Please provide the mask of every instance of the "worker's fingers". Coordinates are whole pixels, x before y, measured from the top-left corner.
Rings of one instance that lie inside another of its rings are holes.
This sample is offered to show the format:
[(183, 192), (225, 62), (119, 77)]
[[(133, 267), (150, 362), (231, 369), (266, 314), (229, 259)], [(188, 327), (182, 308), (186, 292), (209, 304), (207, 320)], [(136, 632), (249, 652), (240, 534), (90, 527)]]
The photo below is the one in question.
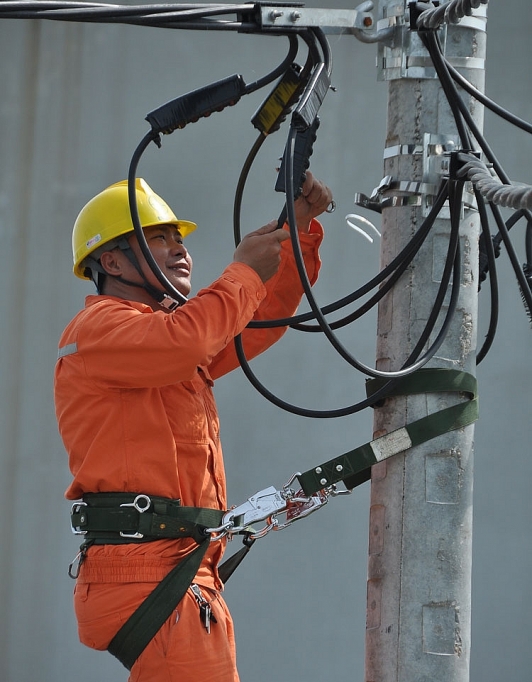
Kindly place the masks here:
[(273, 220), (268, 223), (260, 228), (246, 235), (246, 238), (251, 238), (257, 236), (271, 235), (271, 239), (275, 241), (281, 242), (285, 240), (289, 236), (282, 230), (277, 230), (277, 220)]
[(249, 233), (247, 236), (268, 234), (269, 233), (274, 232), (277, 227), (277, 220), (273, 220), (254, 231)]
[(309, 204), (316, 210), (323, 211), (329, 204), (332, 200), (332, 192), (329, 187), (319, 180), (314, 179), (311, 185), (309, 185), (305, 188), (303, 196), (305, 201)]
[(245, 263), (255, 270), (264, 282), (276, 273), (281, 261), (281, 242), (291, 237), (286, 231), (276, 229), (278, 221), (274, 220), (257, 230), (246, 235), (239, 244), (234, 255), (234, 261)]
[(305, 174), (305, 179), (302, 186), (302, 194), (305, 198), (309, 194), (314, 184), (315, 179), (311, 171), (307, 170)]

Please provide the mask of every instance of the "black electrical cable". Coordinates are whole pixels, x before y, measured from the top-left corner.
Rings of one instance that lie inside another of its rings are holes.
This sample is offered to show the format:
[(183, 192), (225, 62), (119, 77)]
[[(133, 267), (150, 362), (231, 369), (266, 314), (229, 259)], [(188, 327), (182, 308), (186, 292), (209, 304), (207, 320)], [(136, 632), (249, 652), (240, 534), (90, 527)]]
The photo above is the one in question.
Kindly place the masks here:
[(503, 183), (510, 184), (510, 180), (497, 158), (495, 154), (477, 126), (466, 104), (455, 88), (449, 73), (445, 67), (443, 56), (439, 42), (436, 37), (430, 34), (432, 38), (430, 47), (428, 47), (430, 53), (434, 55), (438, 63), (443, 65), (442, 75), (444, 79), (450, 81), (446, 84), (454, 91), (452, 97), (469, 129), (481, 148), (489, 162), (492, 163), (497, 174)]
[(471, 137), (465, 125), (464, 119), (461, 114), (460, 103), (462, 100), (455, 87), (446, 65), (437, 36), (433, 31), (423, 31), (419, 34), (423, 43), (428, 51), (434, 66), (444, 93), (451, 108), (463, 149), (471, 149)]
[(489, 228), (489, 221), (487, 212), (483, 198), (475, 188), (475, 194), (480, 217), (481, 227), (488, 260), (488, 268), (490, 287), (490, 318), (487, 332), (483, 343), (476, 357), (476, 364), (479, 365), (486, 356), (490, 349), (493, 343), (498, 325), (499, 309), (498, 279), (496, 265), (496, 259), (494, 247)]
[[(74, 22), (125, 24), (174, 29), (245, 30), (251, 32), (259, 30), (254, 17), (256, 8), (255, 4), (237, 5), (187, 5), (183, 6), (173, 5), (144, 5), (136, 6), (104, 5), (84, 3), (49, 3), (45, 1), (36, 3), (0, 2), (0, 16), (4, 18), (21, 18), (55, 20)], [(238, 13), (239, 16), (248, 16), (252, 20), (247, 24), (240, 20), (236, 21), (217, 20), (212, 17)]]
[(251, 84), (247, 84), (245, 90), (245, 94), (249, 94), (267, 85), (285, 72), (289, 66), (293, 63), (298, 51), (298, 43), (297, 34), (291, 33), (287, 35), (289, 42), (289, 50), (284, 60), (272, 71)]
[(522, 298), (528, 311), (532, 311), (532, 292), (514, 248), (506, 225), (501, 213), (499, 207), (490, 202), (490, 208), (495, 219), (504, 244), (506, 249), (521, 291)]
[(234, 201), (233, 210), (233, 226), (235, 247), (238, 246), (241, 240), (241, 208), (245, 186), (250, 170), (255, 159), (266, 138), (261, 132), (255, 141), (243, 165), (237, 184)]
[(320, 45), (322, 51), (323, 57), (323, 62), (327, 70), (329, 77), (332, 73), (333, 65), (333, 59), (331, 49), (329, 43), (323, 30), (318, 27), (310, 29), (316, 38)]
[[(327, 305), (322, 308), (322, 314), (329, 314), (349, 305), (368, 293), (387, 279), (404, 263), (409, 263), (429, 233), (436, 218), (448, 197), (447, 190), (448, 185), (446, 181), (442, 186), (427, 217), (409, 242), (394, 259), (374, 277), (354, 292), (333, 303)], [(254, 320), (247, 325), (252, 328), (264, 328), (280, 326), (291, 326), (299, 330), (299, 323), (315, 319), (315, 314), (311, 311), (290, 317), (273, 320)], [(313, 328), (305, 327), (305, 331), (316, 331), (321, 328)]]
[[(340, 300), (322, 308), (322, 314), (329, 314), (357, 300), (377, 286), (388, 277), (392, 277), (396, 273), (402, 274), (423, 243), (447, 197), (446, 184), (444, 184), (429, 214), (418, 231), (412, 239), (396, 257), (376, 276), (356, 291)], [(316, 318), (312, 311), (287, 318), (283, 318), (276, 320), (254, 320), (249, 323), (247, 327), (256, 328), (265, 328), (281, 326), (290, 326), (295, 329), (312, 332), (322, 331), (320, 326), (303, 326), (298, 323)], [(331, 329), (335, 329), (357, 319), (367, 311), (368, 301), (364, 306), (345, 318), (330, 324)], [(380, 288), (379, 292), (372, 300), (372, 307), (388, 289), (387, 285)]]
[[(342, 319), (330, 323), (330, 328), (334, 330), (341, 328), (355, 321), (371, 310), (393, 287), (400, 277), (404, 274), (423, 244), (433, 226), (436, 219), (448, 196), (448, 182), (445, 182), (435, 201), (429, 214), (423, 222), (420, 228), (400, 253), (392, 261), (389, 265), (351, 296), (345, 298), (352, 298), (356, 293), (358, 298), (367, 293), (366, 289), (373, 288), (384, 281), (383, 285), (379, 287), (378, 291), (360, 307)], [(322, 331), (319, 325), (292, 324), (290, 326), (295, 329), (308, 332), (317, 332)], [(329, 306), (322, 308), (322, 313), (327, 314)]]
[[(426, 364), (436, 352), (438, 347), (434, 345), (429, 350), (421, 359), (399, 370), (385, 372), (370, 368), (359, 361), (347, 351), (332, 331), (315, 300), (307, 274), (301, 251), (295, 218), (293, 188), (293, 178), (289, 176), (287, 184), (287, 203), (290, 233), (294, 254), (302, 285), (308, 301), (325, 335), (336, 350), (349, 364), (368, 376), (391, 379), (404, 377), (412, 373)], [(286, 148), (287, 161), (286, 168), (290, 176), (293, 166), (292, 159), (294, 151), (296, 130), (292, 129), (289, 136), (289, 142)], [(442, 337), (440, 344), (444, 341)]]
[[(436, 36), (429, 32), (423, 35), (438, 73), (439, 65), (443, 64), (441, 71), (440, 79), (450, 80), (455, 94), (453, 98), (468, 126), (487, 157), (493, 165), (501, 181), (505, 184), (511, 184), (510, 180), (485, 139), (478, 129), (465, 103), (456, 91), (450, 75), (445, 65), (441, 49)], [(521, 291), (521, 295), (528, 312), (532, 315), (532, 292), (522, 267), (519, 262), (507, 228), (498, 207), (491, 202), (490, 207), (496, 221)], [(526, 215), (532, 218), (532, 214), (527, 210)]]
[(236, 353), (241, 367), (246, 377), (252, 385), (263, 397), (276, 406), (290, 413), (309, 418), (337, 418), (351, 415), (369, 407), (374, 406), (380, 400), (386, 397), (388, 393), (400, 380), (392, 380), (387, 382), (377, 391), (368, 398), (352, 405), (342, 408), (327, 410), (315, 410), (299, 407), (289, 403), (281, 399), (266, 388), (258, 379), (251, 369), (246, 357), (243, 345), (242, 336), (241, 334), (235, 337), (234, 341)]
[[(503, 220), (499, 210), (493, 203), (490, 203), (492, 211), (496, 210), (500, 220), (496, 217), (496, 221), (498, 224), (502, 221), (504, 228), (504, 232), (498, 231), (507, 251), (525, 303), (528, 310), (532, 311), (532, 295), (527, 281), (523, 271), (519, 264), (515, 250), (511, 241), (507, 227)], [(504, 170), (500, 165), (489, 145), (478, 130), (470, 116), (471, 120), (467, 122), (482, 149), (490, 161), (494, 166), (499, 177), (504, 184), (511, 184), (509, 179)], [(528, 210), (522, 208), (523, 214), (527, 219), (529, 226), (532, 222), (532, 213)], [(464, 102), (463, 114), (466, 118), (469, 114)]]
[[(309, 50), (309, 65), (314, 66), (325, 60), (320, 56), (320, 51), (318, 48), (318, 43), (321, 47), (321, 43), (318, 41), (316, 32), (312, 29), (305, 29), (298, 32), (298, 34), (306, 43)], [(329, 63), (325, 62), (328, 71)], [(330, 52), (327, 52), (327, 56), (330, 56)]]
[[(347, 407), (330, 410), (312, 410), (296, 406), (281, 399), (266, 388), (258, 379), (252, 371), (245, 354), (242, 341), (242, 336), (238, 335), (234, 340), (237, 356), (244, 374), (257, 391), (270, 402), (284, 410), (297, 415), (312, 418), (336, 418), (351, 415), (369, 407), (375, 406), (381, 399), (386, 398), (389, 392), (399, 383), (401, 379), (393, 379), (385, 383), (381, 388), (366, 399)], [(449, 308), (444, 322), (435, 343), (441, 344), (448, 332), (457, 303), (460, 287), (460, 265), (459, 244), (457, 240), (453, 272), (453, 283)], [(412, 353), (405, 364), (412, 360)], [(418, 345), (425, 342), (421, 338)], [(418, 351), (417, 345), (414, 351)]]
[(532, 220), (528, 219), (527, 224), (525, 235), (525, 249), (527, 264), (528, 266), (532, 265)]
[(446, 60), (445, 61), (447, 68), (453, 80), (478, 101), (494, 113), (508, 122), (520, 128), (526, 132), (532, 133), (532, 124), (517, 116), (489, 98), (475, 87), (454, 67)]
[[(496, 221), (521, 291), (521, 294), (528, 310), (532, 312), (532, 292), (517, 256), (510, 238), (509, 232), (503, 219), (499, 209), (495, 204), (490, 203), (491, 210), (494, 216)], [(486, 155), (493, 164), (501, 181), (505, 184), (511, 184), (510, 180), (489, 146), (487, 142), (481, 134), (474, 122), (464, 102), (460, 96), (456, 93), (456, 99), (462, 115)], [(436, 61), (443, 60), (440, 46), (438, 45), (436, 37), (430, 34), (432, 45), (435, 45), (435, 49), (431, 50), (436, 57)], [(527, 216), (532, 215), (527, 211)], [(445, 70), (449, 77), (448, 71)]]
[[(293, 405), (284, 401), (270, 391), (261, 383), (253, 372), (247, 360), (243, 346), (242, 336), (240, 334), (234, 341), (238, 359), (246, 377), (258, 392), (270, 402), (284, 410), (298, 415), (313, 418), (336, 418), (353, 414), (378, 403), (381, 399), (386, 397), (389, 391), (399, 383), (401, 379), (393, 379), (387, 382), (374, 394), (369, 398), (347, 407), (330, 410), (311, 410)], [(453, 279), (448, 310), (439, 333), (432, 347), (440, 347), (449, 330), (457, 304), (460, 288), (459, 216), (461, 210), (454, 208), (452, 218), (454, 227), (450, 241), (444, 274), (439, 288), (438, 295), (442, 301), (448, 288), (450, 264), (453, 260)], [(441, 306), (434, 306), (425, 329), (416, 346), (407, 359), (404, 366), (408, 366), (417, 356), (428, 339), (438, 315)]]
[[(259, 151), (267, 136), (261, 133), (253, 145), (243, 165), (236, 187), (233, 208), (233, 230), (235, 247), (237, 247), (242, 239), (241, 232), (241, 208), (245, 187), (249, 173)], [(313, 61), (310, 52), (301, 73), (301, 81), (304, 82), (311, 70)], [(289, 54), (282, 64), (286, 67), (290, 65), (288, 57), (291, 53)], [(294, 44), (291, 41), (291, 50)]]
[[(235, 246), (241, 241), (240, 227), (240, 211), (243, 191), (249, 170), (263, 142), (263, 138), (259, 138), (255, 143), (247, 158), (242, 170), (238, 183), (237, 188), (234, 205), (233, 217), (235, 241)], [(322, 31), (321, 30), (313, 33), (319, 40), (323, 52), (327, 70), (330, 72), (332, 68), (332, 59), (328, 43)], [(287, 320), (278, 321), (272, 320), (270, 321), (258, 321), (250, 323), (250, 326), (270, 327), (279, 326), (286, 326)], [(321, 331), (320, 327), (314, 328), (302, 328), (301, 329), (307, 331)], [(386, 294), (387, 289), (383, 289), (377, 300)], [(377, 283), (383, 280), (386, 274), (381, 274), (377, 281)], [(310, 313), (305, 316), (305, 319), (313, 319), (314, 316)], [(342, 326), (342, 320), (333, 324), (336, 327)], [(341, 304), (345, 305), (350, 301), (348, 300)], [(296, 318), (289, 318), (290, 322)], [(376, 284), (371, 286), (372, 289)], [(349, 320), (344, 323), (347, 324)]]
[[(439, 347), (445, 338), (455, 312), (460, 289), (461, 271), (461, 263), (459, 237), (460, 219), (462, 204), (463, 181), (449, 181), (450, 224), (451, 225), (448, 250), (439, 288), (424, 330), (410, 356), (417, 357), (427, 342), (441, 312), (452, 274), (453, 278), (452, 283), (450, 300), (445, 321), (433, 346)], [(430, 357), (434, 356), (433, 352)]]
[(157, 142), (159, 139), (159, 135), (151, 131), (144, 136), (139, 144), (132, 157), (129, 168), (128, 175), (128, 193), (130, 209), (134, 230), (136, 236), (141, 250), (150, 268), (167, 293), (180, 304), (186, 303), (188, 299), (171, 284), (159, 267), (152, 254), (147, 243), (141, 224), (137, 207), (135, 183), (137, 167), (141, 157), (148, 145), (152, 142)]
[(0, 15), (11, 15), (14, 11), (19, 10), (19, 18), (47, 18), (61, 20), (81, 21), (120, 22), (128, 23), (135, 19), (149, 25), (155, 20), (159, 22), (163, 19), (170, 19), (175, 23), (176, 18), (182, 18), (186, 21), (190, 17), (197, 18), (228, 14), (243, 13), (255, 13), (255, 4), (236, 5), (228, 4), (170, 4), (136, 5), (128, 6), (96, 3), (56, 2), (50, 2), (43, 0), (36, 2), (14, 2), (3, 0), (0, 4)]
[[(234, 341), (238, 359), (245, 374), (255, 388), (270, 401), (285, 410), (303, 416), (316, 418), (337, 417), (355, 413), (373, 404), (380, 398), (385, 396), (390, 387), (395, 381), (387, 382), (382, 388), (378, 395), (374, 395), (369, 399), (348, 407), (335, 410), (319, 411), (300, 408), (283, 401), (273, 394), (260, 383), (251, 370), (245, 354), (240, 334)], [(287, 186), (287, 206), (291, 233), (295, 230), (295, 218), (293, 188), (293, 149), (295, 137), (294, 131), (291, 131), (291, 144), (287, 144), (286, 151), (287, 156), (286, 165), (289, 175)], [(451, 315), (448, 313), (446, 323), (450, 324)], [(447, 330), (444, 334), (440, 334), (442, 343)], [(299, 255), (302, 261), (300, 250)]]

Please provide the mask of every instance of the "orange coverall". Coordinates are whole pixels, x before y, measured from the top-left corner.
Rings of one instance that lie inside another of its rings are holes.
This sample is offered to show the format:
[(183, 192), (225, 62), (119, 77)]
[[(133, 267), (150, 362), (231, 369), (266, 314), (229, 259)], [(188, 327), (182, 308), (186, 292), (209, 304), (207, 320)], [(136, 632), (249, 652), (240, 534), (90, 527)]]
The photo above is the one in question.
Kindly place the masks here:
[[(286, 329), (244, 329), (251, 319), (273, 319), (293, 315), (303, 294), (289, 239), (283, 243), (280, 270), (264, 285), (254, 270), (242, 263), (230, 263), (219, 279), (172, 313), (159, 312), (144, 304), (106, 296), (87, 296), (85, 307), (66, 328), (60, 340), (60, 356), (55, 369), (55, 403), (59, 430), (68, 454), (73, 479), (64, 496), (75, 501), (88, 492), (133, 492), (182, 500), (181, 505), (227, 510), (225, 473), (219, 436), (219, 422), (212, 390), (213, 380), (238, 366), (232, 339), (241, 331), (248, 359), (270, 347)], [(209, 635), (199, 618), (199, 608), (190, 590), (132, 667), (129, 682), (238, 682), (232, 619), (219, 592), (224, 588), (216, 570), (224, 551), (224, 542), (212, 542), (194, 580), (210, 601), (215, 619)], [(77, 578), (74, 600), (80, 640), (89, 647), (104, 650), (121, 626), (169, 571), (196, 545), (187, 538), (159, 540), (137, 544), (91, 546)], [(299, 237), (310, 282), (316, 281), (320, 265), (318, 251), (323, 235), (320, 223), (313, 219), (309, 234)]]

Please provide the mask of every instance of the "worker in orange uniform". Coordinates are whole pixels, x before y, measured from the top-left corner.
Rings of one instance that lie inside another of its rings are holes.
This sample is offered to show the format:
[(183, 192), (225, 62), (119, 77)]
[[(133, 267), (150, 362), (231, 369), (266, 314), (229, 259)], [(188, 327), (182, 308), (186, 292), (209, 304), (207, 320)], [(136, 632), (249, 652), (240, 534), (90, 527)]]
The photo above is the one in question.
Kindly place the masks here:
[[(160, 284), (146, 262), (133, 229), (125, 181), (106, 188), (81, 210), (73, 229), (74, 275), (95, 281), (99, 293), (87, 297), (84, 309), (76, 315), (61, 337), (55, 376), (56, 415), (73, 478), (65, 494), (73, 503), (72, 525), (85, 539), (80, 552), (74, 598), (80, 641), (91, 648), (110, 651), (130, 669), (130, 682), (238, 682), (233, 625), (221, 593), (223, 585), (217, 570), (224, 551), (224, 540), (209, 542), (208, 528), (216, 527), (228, 505), (217, 412), (212, 390), (214, 380), (238, 366), (233, 340), (240, 332), (248, 359), (265, 350), (283, 334), (284, 328), (246, 329), (249, 320), (282, 318), (293, 315), (303, 294), (287, 229), (276, 229), (275, 221), (245, 236), (220, 277), (185, 303), (170, 310)], [(186, 297), (191, 291), (192, 260), (183, 241), (197, 225), (177, 218), (168, 205), (140, 178), (135, 187), (139, 218), (149, 248), (163, 275)], [(316, 280), (320, 265), (318, 250), (324, 232), (316, 218), (331, 204), (331, 191), (308, 172), (295, 211), (302, 252), (311, 284)], [(161, 624), (154, 615), (156, 606), (147, 600), (181, 570), (184, 596), (174, 605), (165, 592), (158, 604), (171, 611)], [(158, 631), (146, 634), (145, 627)]]

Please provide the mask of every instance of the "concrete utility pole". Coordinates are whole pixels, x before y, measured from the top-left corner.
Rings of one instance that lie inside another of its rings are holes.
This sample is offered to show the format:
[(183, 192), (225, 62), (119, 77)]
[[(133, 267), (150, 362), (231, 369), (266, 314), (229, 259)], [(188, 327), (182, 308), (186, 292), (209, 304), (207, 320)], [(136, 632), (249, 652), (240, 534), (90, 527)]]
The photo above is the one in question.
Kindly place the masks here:
[[(471, 603), (473, 425), (439, 437), (372, 467), (365, 682), (466, 682), (469, 678)], [(445, 151), (460, 146), (456, 125), (428, 55), (416, 31), (409, 30), (409, 5), (405, 0), (379, 0), (379, 29), (395, 26), (393, 41), (379, 46), (379, 76), (389, 83), (388, 125), (383, 173), (391, 178), (381, 193), (382, 200), (393, 197), (395, 205), (383, 208), (381, 261), (384, 267), (410, 239), (427, 214), (445, 165)], [(450, 227), (449, 210), (444, 208), (419, 256), (379, 306), (377, 364), (380, 370), (399, 369), (414, 347), (432, 307), (446, 255)], [(452, 327), (442, 347), (427, 366), (458, 369), (474, 374), (476, 352), (479, 212), (464, 205), (461, 226), (462, 271), (460, 296)], [(477, 88), (483, 91), (486, 33), (485, 6), (455, 25), (443, 26), (438, 32), (448, 60)], [(458, 396), (439, 393), (393, 398), (375, 412), (375, 436), (381, 435), (457, 402)], [(478, 128), (482, 131), (482, 110), (474, 101), (468, 104)]]

